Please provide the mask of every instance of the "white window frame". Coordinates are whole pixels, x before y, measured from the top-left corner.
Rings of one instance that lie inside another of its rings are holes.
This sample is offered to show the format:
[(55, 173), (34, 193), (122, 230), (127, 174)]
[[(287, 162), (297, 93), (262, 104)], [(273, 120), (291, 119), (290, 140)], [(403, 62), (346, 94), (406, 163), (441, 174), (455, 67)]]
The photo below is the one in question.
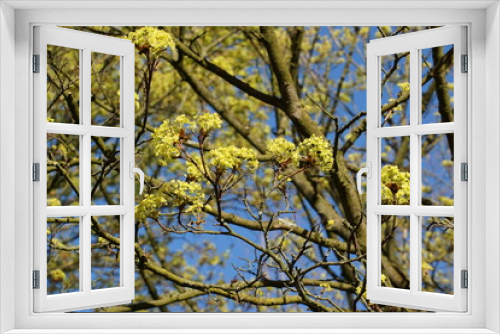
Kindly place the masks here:
[[(500, 14), (497, 1), (429, 2), (407, 1), (336, 1), (331, 3), (310, 1), (234, 2), (229, 3), (211, 2), (137, 2), (80, 1), (76, 3), (41, 1), (5, 1), (0, 4), (1, 45), (0, 66), (2, 73), (0, 80), (0, 229), (0, 294), (0, 330), (15, 333), (77, 333), (76, 329), (93, 329), (91, 333), (108, 333), (114, 332), (143, 333), (147, 330), (168, 333), (181, 332), (175, 329), (193, 329), (185, 332), (236, 332), (240, 329), (261, 328), (263, 332), (310, 333), (415, 333), (417, 328), (422, 333), (500, 333), (499, 273), (500, 215), (500, 176), (498, 172), (500, 161), (500, 138), (498, 134), (500, 101)], [(470, 88), (468, 125), (470, 161), (469, 220), (474, 229), (469, 226), (470, 243), (468, 249), (469, 287), (468, 291), (469, 309), (466, 313), (406, 314), (105, 314), (33, 314), (31, 279), (32, 212), (26, 209), (32, 207), (30, 196), (32, 189), (31, 175), (32, 107), (28, 98), (31, 94), (31, 65), (32, 26), (37, 24), (80, 25), (350, 25), (398, 25), (402, 23), (409, 25), (466, 24), (469, 28)], [(122, 9), (128, 7), (151, 8), (142, 10)], [(485, 265), (486, 248), (491, 262)], [(13, 148), (12, 135), (16, 139)], [(15, 188), (15, 199), (11, 198)]]
[[(461, 181), (461, 163), (467, 163), (467, 130), (466, 126), (467, 104), (467, 73), (462, 73), (461, 64), (461, 55), (467, 55), (466, 27), (457, 25), (423, 31), (370, 41), (367, 48), (367, 163), (370, 168), (367, 184), (367, 259), (368, 266), (367, 279), (367, 298), (374, 303), (428, 310), (467, 311), (467, 290), (461, 287), (461, 270), (467, 270), (467, 238), (466, 234), (467, 220), (467, 194), (468, 182)], [(421, 119), (422, 73), (422, 50), (445, 45), (453, 45), (454, 49), (454, 122), (429, 124), (423, 124)], [(424, 216), (437, 217), (454, 217), (453, 295), (421, 291), (422, 283), (422, 220)], [(422, 172), (421, 135), (441, 134), (454, 133), (454, 174), (453, 178), (454, 198), (454, 206), (421, 206)], [(409, 51), (410, 104), (409, 125), (381, 127), (380, 107), (381, 103), (381, 57)], [(410, 285), (409, 289), (400, 289), (381, 286), (381, 219), (382, 215), (407, 216), (410, 222), (409, 236), (409, 271)], [(387, 137), (401, 137), (407, 135), (410, 139), (409, 159), (410, 163), (410, 195), (411, 201), (409, 205), (381, 205), (381, 139)]]
[[(48, 26), (35, 26), (34, 31), (34, 53), (39, 55), (39, 73), (33, 74), (34, 94), (33, 98), (34, 120), (34, 162), (39, 164), (39, 181), (33, 184), (34, 218), (34, 250), (33, 269), (39, 271), (39, 288), (34, 290), (34, 312), (69, 311), (130, 303), (135, 297), (135, 267), (134, 234), (135, 228), (134, 209), (135, 201), (134, 181), (132, 169), (135, 165), (135, 119), (134, 112), (135, 46), (128, 40), (87, 33), (64, 28)], [(47, 122), (46, 110), (47, 102), (47, 45), (54, 45), (79, 50), (79, 62), (80, 102), (79, 106), (80, 124), (70, 124)], [(47, 295), (47, 217), (70, 217), (75, 215), (80, 219), (79, 228), (79, 292)], [(79, 176), (79, 206), (47, 206), (47, 134), (65, 134), (79, 137), (79, 157), (80, 161)], [(120, 103), (120, 125), (113, 127), (92, 125), (91, 114), (91, 57), (92, 51), (119, 57)], [(120, 243), (119, 286), (93, 290), (91, 286), (91, 218), (107, 216), (120, 216), (119, 233)], [(119, 205), (91, 205), (91, 144), (93, 136), (100, 137), (112, 137), (120, 139)]]

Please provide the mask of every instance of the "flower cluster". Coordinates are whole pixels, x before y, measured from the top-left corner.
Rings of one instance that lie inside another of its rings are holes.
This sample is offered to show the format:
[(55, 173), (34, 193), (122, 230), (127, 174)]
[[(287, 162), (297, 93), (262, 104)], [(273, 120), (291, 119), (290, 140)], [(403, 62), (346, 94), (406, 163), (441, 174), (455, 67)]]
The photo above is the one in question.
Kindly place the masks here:
[(163, 30), (160, 30), (155, 27), (151, 27), (147, 26), (139, 29), (133, 32), (129, 32), (127, 39), (131, 40), (135, 44), (140, 51), (149, 50), (154, 57), (158, 57), (162, 52), (168, 48), (174, 51), (175, 43), (171, 35)]
[(191, 155), (192, 161), (187, 161), (186, 166), (187, 175), (191, 180), (198, 181), (202, 181), (204, 177), (203, 173), (204, 169), (203, 164), (201, 157), (196, 155)]
[(222, 124), (222, 120), (220, 118), (218, 114), (212, 113), (203, 113), (194, 117), (194, 123), (192, 127), (193, 132), (194, 131), (199, 128), (200, 132), (207, 133), (213, 130), (221, 128)]
[(320, 168), (325, 171), (329, 171), (332, 169), (334, 160), (333, 155), (331, 144), (326, 138), (313, 135), (300, 143), (298, 147), (298, 151), (301, 156), (303, 160), (307, 160), (308, 162), (318, 166)]
[(158, 157), (161, 164), (165, 165), (169, 162), (174, 158), (178, 158), (180, 155), (180, 151), (178, 146), (180, 142), (180, 132), (181, 128), (175, 124), (170, 124), (170, 121), (168, 119), (163, 122), (161, 126), (155, 129), (152, 137), (154, 142), (155, 150), (155, 155)]
[(281, 137), (271, 140), (267, 146), (267, 152), (272, 155), (273, 159), (280, 164), (286, 164), (291, 163), (299, 167), (301, 162), (306, 162), (309, 164), (317, 166), (325, 171), (331, 171), (334, 160), (331, 143), (326, 138), (313, 135), (300, 143), (297, 147), (292, 143)]
[(387, 165), (382, 168), (381, 175), (382, 191), (382, 204), (395, 205), (409, 205), (410, 201), (410, 172), (401, 171), (397, 166), (391, 165)]
[(273, 139), (268, 143), (267, 148), (267, 152), (270, 153), (275, 161), (281, 164), (292, 162), (297, 163), (299, 159), (298, 153), (296, 149), (296, 145), (282, 137), (277, 138)]
[(188, 137), (188, 130), (193, 134), (198, 131), (201, 134), (206, 135), (211, 131), (222, 127), (222, 121), (218, 114), (203, 113), (190, 118), (183, 114), (176, 117), (173, 122), (165, 120), (160, 127), (156, 128), (152, 136), (154, 141), (156, 156), (160, 158), (160, 163), (165, 165), (172, 160), (181, 156), (180, 145), (184, 139)]
[(198, 214), (203, 207), (205, 197), (200, 183), (194, 182), (186, 182), (178, 180), (172, 180), (164, 184), (161, 189), (163, 193), (153, 194), (146, 194), (144, 199), (135, 207), (135, 216), (137, 220), (142, 221), (148, 218), (158, 219), (161, 207), (167, 205), (171, 207), (181, 207), (185, 208), (184, 212)]
[(50, 270), (49, 274), (52, 280), (56, 282), (65, 280), (66, 279), (66, 275), (62, 269), (58, 268), (56, 269)]
[(201, 184), (197, 182), (186, 182), (178, 180), (172, 180), (163, 185), (162, 190), (166, 194), (167, 198), (168, 205), (176, 207), (186, 207), (186, 210), (183, 212), (198, 214), (203, 207), (205, 198)]
[(441, 203), (441, 205), (446, 206), (454, 206), (454, 199), (444, 196), (439, 196), (438, 199)]
[(241, 170), (244, 166), (252, 171), (258, 168), (259, 163), (257, 159), (256, 153), (254, 150), (247, 148), (239, 148), (232, 145), (223, 147), (209, 151), (207, 155), (208, 159), (208, 165), (215, 167), (216, 170), (220, 171), (228, 169)]
[(409, 82), (401, 82), (403, 83), (398, 83), (397, 86), (401, 89), (401, 93), (409, 93), (410, 91), (410, 86)]
[(158, 218), (158, 214), (159, 210), (166, 202), (165, 196), (158, 194), (146, 194), (144, 199), (135, 207), (135, 216), (137, 220), (142, 221), (149, 217), (154, 219)]
[(221, 128), (222, 122), (218, 114), (214, 113), (202, 113), (196, 115), (191, 119), (183, 113), (175, 118), (175, 124), (180, 127), (184, 127), (192, 132), (198, 132), (206, 134), (213, 130)]
[[(393, 109), (392, 107), (392, 111), (397, 111), (401, 112), (403, 111), (403, 107), (402, 104), (397, 103), (397, 100), (393, 98), (391, 98), (387, 101), (390, 103), (396, 103), (396, 105)], [(391, 114), (387, 117), (390, 118), (392, 117), (392, 114)]]
[(59, 199), (55, 198), (47, 198), (47, 206), (61, 206), (61, 201)]

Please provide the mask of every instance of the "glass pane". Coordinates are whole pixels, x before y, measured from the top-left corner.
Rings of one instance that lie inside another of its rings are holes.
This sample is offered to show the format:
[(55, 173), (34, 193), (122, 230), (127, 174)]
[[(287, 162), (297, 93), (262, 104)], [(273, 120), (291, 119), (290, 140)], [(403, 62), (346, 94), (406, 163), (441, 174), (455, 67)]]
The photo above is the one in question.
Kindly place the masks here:
[(93, 205), (120, 205), (120, 138), (102, 137), (92, 137), (91, 149), (92, 161), (92, 190), (91, 197)]
[(410, 174), (409, 170), (410, 162), (410, 136), (405, 136), (401, 137), (397, 137), (381, 138), (381, 205), (410, 205)]
[(120, 57), (117, 56), (91, 52), (91, 65), (92, 69), (91, 80), (91, 92), (92, 96), (91, 101), (91, 121), (92, 125), (111, 126), (120, 126)]
[(80, 50), (63, 47), (59, 46), (47, 45), (47, 121), (51, 122), (79, 124), (79, 78), (80, 74), (79, 70), (80, 54)]
[(384, 56), (381, 56), (381, 126), (400, 126), (409, 124), (410, 102), (409, 104), (410, 88), (410, 54), (407, 52)]
[(422, 109), (422, 124), (448, 122), (452, 122), (454, 118), (454, 52), (453, 45), (448, 45), (421, 50), (422, 58)]
[(422, 146), (422, 205), (435, 205), (454, 206), (454, 171), (453, 150), (454, 134), (441, 134), (439, 135), (427, 135), (421, 136)]
[(91, 271), (92, 289), (100, 289), (120, 286), (120, 216), (102, 216), (98, 217), (92, 217), (91, 252)]
[(422, 291), (426, 291), (449, 294), (453, 294), (454, 274), (454, 221), (452, 217), (423, 217), (422, 234)]
[(410, 289), (410, 218), (407, 216), (381, 216), (381, 252), (382, 256), (381, 263), (381, 286), (393, 287), (403, 289)]
[(47, 206), (64, 206), (79, 205), (79, 164), (80, 160), (79, 151), (79, 136), (73, 135), (47, 134)]
[(49, 295), (73, 292), (79, 291), (80, 258), (79, 255), (79, 237), (80, 221), (79, 217), (66, 217), (62, 218), (47, 218), (47, 292)]

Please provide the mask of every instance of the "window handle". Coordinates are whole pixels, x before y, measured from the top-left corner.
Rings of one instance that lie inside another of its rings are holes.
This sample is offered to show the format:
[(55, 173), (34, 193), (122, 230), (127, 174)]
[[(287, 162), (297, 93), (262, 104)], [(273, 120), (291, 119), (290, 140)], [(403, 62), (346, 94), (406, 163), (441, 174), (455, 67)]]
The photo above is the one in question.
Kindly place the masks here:
[(139, 174), (140, 184), (140, 189), (139, 194), (142, 194), (144, 189), (144, 181), (145, 179), (144, 172), (139, 168), (134, 167), (134, 163), (132, 162), (129, 163), (130, 178), (134, 179), (134, 175), (135, 173)]
[(367, 162), (367, 167), (362, 168), (357, 172), (356, 177), (357, 189), (359, 194), (362, 194), (362, 184), (361, 180), (362, 174), (366, 173), (367, 174), (367, 178), (371, 178), (371, 162)]

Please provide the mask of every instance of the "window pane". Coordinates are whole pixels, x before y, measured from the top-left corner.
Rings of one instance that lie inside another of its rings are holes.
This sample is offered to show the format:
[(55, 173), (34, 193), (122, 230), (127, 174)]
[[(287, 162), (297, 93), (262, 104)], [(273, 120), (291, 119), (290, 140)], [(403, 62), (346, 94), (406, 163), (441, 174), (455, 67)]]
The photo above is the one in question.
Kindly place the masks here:
[(92, 191), (91, 196), (93, 205), (120, 205), (120, 138), (102, 137), (92, 137), (91, 149), (92, 161)]
[(79, 124), (79, 78), (80, 74), (79, 70), (80, 54), (80, 50), (63, 47), (59, 46), (47, 45), (47, 121), (51, 122)]
[(120, 216), (103, 216), (99, 217), (92, 217), (91, 252), (91, 269), (92, 289), (100, 289), (120, 286)]
[(454, 221), (452, 217), (423, 217), (422, 234), (422, 291), (450, 294), (454, 294), (453, 290), (454, 282), (453, 278), (454, 272)]
[(454, 171), (453, 150), (454, 134), (441, 134), (439, 135), (427, 135), (421, 137), (422, 145), (422, 205), (435, 205), (454, 206)]
[(410, 105), (409, 101), (410, 91), (410, 69), (410, 57), (409, 52), (383, 56), (381, 58), (381, 126), (395, 126), (408, 125), (409, 121)]
[(410, 175), (409, 171), (410, 161), (410, 136), (405, 136), (401, 137), (381, 138), (381, 205), (410, 205)]
[(403, 289), (410, 289), (410, 218), (407, 216), (381, 216), (381, 252), (382, 256), (381, 271), (381, 286), (393, 287)]
[(120, 58), (121, 57), (93, 52), (91, 54), (92, 79), (91, 94), (92, 92), (91, 107), (91, 119), (92, 125), (111, 126), (120, 126)]
[(422, 124), (448, 122), (452, 122), (454, 118), (454, 66), (453, 62), (454, 56), (454, 52), (453, 45), (448, 45), (421, 50), (422, 58), (422, 109)]
[(73, 292), (79, 291), (80, 259), (79, 245), (80, 239), (80, 221), (79, 217), (66, 217), (62, 218), (47, 218), (47, 292), (49, 295)]
[(73, 135), (47, 134), (47, 206), (61, 206), (79, 205), (79, 165), (80, 161), (79, 150), (79, 136)]

